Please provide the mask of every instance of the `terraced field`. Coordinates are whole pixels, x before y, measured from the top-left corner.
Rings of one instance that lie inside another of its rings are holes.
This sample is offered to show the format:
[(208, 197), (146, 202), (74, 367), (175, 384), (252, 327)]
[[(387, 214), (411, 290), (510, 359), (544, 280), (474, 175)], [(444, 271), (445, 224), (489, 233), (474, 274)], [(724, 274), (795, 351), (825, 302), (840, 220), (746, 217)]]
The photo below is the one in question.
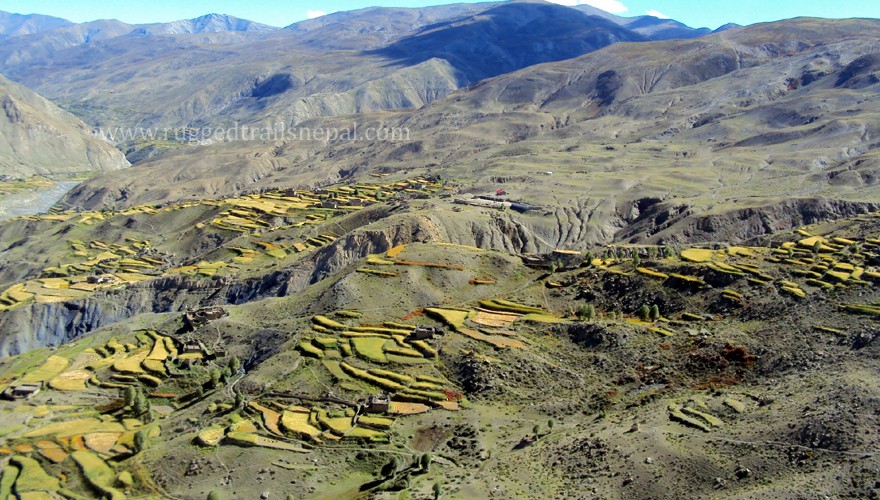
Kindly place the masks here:
[[(359, 494), (430, 496), (436, 482), (453, 497), (487, 496), (498, 487), (512, 496), (569, 495), (595, 487), (625, 497), (635, 486), (653, 491), (684, 485), (696, 497), (717, 493), (717, 477), (736, 492), (794, 492), (824, 477), (824, 468), (806, 466), (860, 455), (860, 468), (874, 465), (872, 398), (879, 394), (869, 375), (880, 312), (880, 213), (817, 223), (746, 242), (682, 246), (618, 244), (577, 251), (564, 248), (524, 255), (477, 242), (468, 220), (492, 220), (502, 212), (468, 207), (465, 215), (443, 197), (441, 184), (409, 182), (335, 187), (321, 191), (273, 193), (115, 213), (55, 214), (0, 224), (7, 235), (23, 224), (61, 233), (31, 266), (22, 266), (0, 296), (0, 319), (38, 308), (141, 295), (174, 297), (168, 309), (127, 315), (52, 349), (38, 349), (0, 360), (0, 390), (36, 383), (41, 390), (31, 398), (0, 402), (0, 451), (7, 459), (0, 486), (11, 494), (202, 497), (213, 491), (268, 489), (308, 498), (326, 490), (326, 477), (337, 477), (334, 487)], [(222, 304), (225, 315), (194, 324), (181, 318), (186, 307)], [(39, 253), (25, 243), (3, 254), (8, 261), (21, 252)], [(842, 485), (834, 491), (855, 495), (868, 487)], [(178, 228), (160, 234), (144, 229), (155, 223)], [(357, 197), (363, 203), (339, 210), (338, 202)], [(267, 463), (256, 472), (240, 463)], [(200, 224), (198, 240), (188, 232)]]
[[(289, 256), (312, 251), (334, 242), (336, 234), (310, 231), (310, 227), (328, 227), (327, 222), (346, 213), (355, 212), (399, 193), (428, 195), (442, 189), (441, 185), (420, 178), (388, 184), (360, 184), (327, 188), (317, 191), (297, 190), (287, 194), (275, 192), (226, 199), (177, 204), (165, 207), (141, 206), (117, 212), (61, 212), (45, 215), (17, 217), (10, 220), (11, 226), (37, 222), (45, 231), (96, 233), (127, 218), (138, 216), (144, 219), (140, 225), (153, 228), (166, 222), (160, 216), (164, 213), (182, 212), (178, 217), (191, 219), (187, 230), (202, 230), (210, 225), (219, 231), (218, 237), (226, 241), (236, 241), (234, 234), (246, 235), (247, 246), (228, 245), (213, 259), (188, 258), (183, 261), (175, 257), (173, 250), (121, 231), (112, 231), (118, 242), (64, 238), (46, 261), (53, 265), (35, 266), (23, 274), (32, 278), (8, 285), (0, 294), (0, 312), (22, 307), (32, 303), (54, 303), (87, 298), (94, 292), (160, 278), (178, 275), (208, 278), (238, 275), (240, 270), (261, 269)], [(290, 243), (272, 243), (273, 233), (291, 231), (313, 235)], [(167, 235), (159, 234), (159, 238), (167, 241)]]

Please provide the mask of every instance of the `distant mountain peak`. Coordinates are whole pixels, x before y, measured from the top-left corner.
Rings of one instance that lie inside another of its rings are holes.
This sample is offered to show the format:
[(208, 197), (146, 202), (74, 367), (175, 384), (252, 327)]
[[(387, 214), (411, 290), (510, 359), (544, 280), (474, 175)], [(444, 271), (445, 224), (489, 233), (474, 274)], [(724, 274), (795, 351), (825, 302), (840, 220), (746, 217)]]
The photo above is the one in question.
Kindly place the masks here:
[(673, 19), (669, 19), (648, 15), (629, 17), (625, 17), (612, 14), (587, 4), (580, 4), (574, 8), (588, 15), (602, 17), (639, 34), (651, 40), (684, 39), (701, 37), (712, 32), (709, 28), (692, 28)]
[(230, 32), (271, 32), (279, 28), (224, 14), (211, 13), (191, 19), (160, 23), (147, 24), (139, 26), (137, 33), (150, 35), (215, 33)]
[(64, 19), (50, 16), (35, 14), (24, 15), (0, 11), (0, 39), (17, 36), (21, 36), (73, 25), (74, 23)]
[(736, 23), (731, 22), (723, 25), (717, 28), (714, 32), (720, 32), (728, 30), (737, 28), (741, 28), (743, 26)]

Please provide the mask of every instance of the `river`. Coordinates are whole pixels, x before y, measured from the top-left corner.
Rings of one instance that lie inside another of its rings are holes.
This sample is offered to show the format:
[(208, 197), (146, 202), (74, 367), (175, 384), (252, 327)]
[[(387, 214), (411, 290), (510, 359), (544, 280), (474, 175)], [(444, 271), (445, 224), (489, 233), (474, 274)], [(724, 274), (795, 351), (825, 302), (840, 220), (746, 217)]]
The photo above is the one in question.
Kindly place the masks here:
[(12, 194), (0, 197), (0, 220), (8, 219), (13, 217), (43, 213), (47, 211), (68, 192), (80, 183), (77, 181), (65, 181), (61, 182), (57, 182), (54, 187), (46, 189), (42, 189), (20, 193)]

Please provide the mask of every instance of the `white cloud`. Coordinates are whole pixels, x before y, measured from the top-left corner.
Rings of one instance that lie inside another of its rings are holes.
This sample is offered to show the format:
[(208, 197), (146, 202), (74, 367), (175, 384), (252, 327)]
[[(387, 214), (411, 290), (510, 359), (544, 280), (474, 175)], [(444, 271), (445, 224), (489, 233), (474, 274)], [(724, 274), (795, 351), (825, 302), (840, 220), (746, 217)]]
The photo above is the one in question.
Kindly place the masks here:
[(650, 16), (656, 17), (660, 19), (670, 19), (670, 16), (667, 15), (659, 11), (650, 9), (646, 10), (646, 14)]
[(308, 10), (306, 14), (308, 19), (313, 19), (327, 15), (327, 13), (319, 10)]
[(629, 9), (620, 0), (550, 0), (551, 2), (566, 6), (589, 5), (613, 14), (621, 14), (627, 12)]

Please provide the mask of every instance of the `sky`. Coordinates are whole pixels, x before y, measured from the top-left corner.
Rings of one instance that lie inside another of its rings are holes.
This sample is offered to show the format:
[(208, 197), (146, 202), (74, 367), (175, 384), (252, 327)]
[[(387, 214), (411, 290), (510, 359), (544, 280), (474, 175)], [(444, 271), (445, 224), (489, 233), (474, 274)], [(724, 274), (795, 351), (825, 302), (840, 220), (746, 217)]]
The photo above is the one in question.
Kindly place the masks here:
[[(389, 7), (416, 7), (452, 3), (448, 0), (236, 0), (140, 0), (118, 1), (96, 0), (0, 0), (0, 10), (25, 14), (35, 13), (51, 15), (77, 22), (114, 18), (132, 24), (170, 21), (197, 17), (209, 13), (227, 14), (274, 26), (282, 27), (298, 21), (336, 11), (350, 10), (377, 5)], [(660, 17), (670, 17), (693, 27), (705, 27), (714, 28), (730, 22), (744, 25), (801, 16), (829, 17), (833, 18), (862, 17), (880, 18), (880, 1), (874, 0), (735, 0), (551, 0), (563, 5), (589, 4), (622, 16), (636, 16), (648, 14)]]

